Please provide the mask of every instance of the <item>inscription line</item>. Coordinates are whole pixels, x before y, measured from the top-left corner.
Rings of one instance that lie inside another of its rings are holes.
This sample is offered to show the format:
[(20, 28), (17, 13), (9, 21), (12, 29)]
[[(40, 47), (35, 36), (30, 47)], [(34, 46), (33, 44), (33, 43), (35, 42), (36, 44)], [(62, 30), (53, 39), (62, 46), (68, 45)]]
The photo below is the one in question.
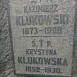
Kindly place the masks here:
[(23, 37), (66, 37), (64, 36), (20, 36)]

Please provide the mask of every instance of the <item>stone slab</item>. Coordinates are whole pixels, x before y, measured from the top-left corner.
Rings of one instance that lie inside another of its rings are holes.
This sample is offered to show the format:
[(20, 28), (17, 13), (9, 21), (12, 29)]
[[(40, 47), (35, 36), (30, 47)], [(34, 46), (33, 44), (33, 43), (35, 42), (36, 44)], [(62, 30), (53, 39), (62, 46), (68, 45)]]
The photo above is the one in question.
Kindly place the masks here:
[(74, 29), (74, 17), (75, 1), (73, 0), (9, 0), (10, 12), (11, 25), (12, 39), (13, 47), (14, 57), (15, 69), (15, 73), (18, 74), (25, 75), (23, 74), (44, 75), (63, 76), (71, 76), (72, 62), (73, 45)]

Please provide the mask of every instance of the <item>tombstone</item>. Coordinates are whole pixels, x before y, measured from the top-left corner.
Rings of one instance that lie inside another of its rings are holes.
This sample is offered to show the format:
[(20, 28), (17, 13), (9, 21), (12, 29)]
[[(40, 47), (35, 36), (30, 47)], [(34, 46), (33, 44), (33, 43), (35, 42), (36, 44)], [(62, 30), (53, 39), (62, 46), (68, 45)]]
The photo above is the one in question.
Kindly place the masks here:
[(10, 12), (10, 16), (11, 24), (10, 29), (12, 37), (11, 36), (13, 51), (15, 74), (18, 75), (29, 75), (46, 76), (71, 76), (72, 62), (73, 44), (74, 40), (74, 21), (75, 1), (73, 0), (9, 0)]

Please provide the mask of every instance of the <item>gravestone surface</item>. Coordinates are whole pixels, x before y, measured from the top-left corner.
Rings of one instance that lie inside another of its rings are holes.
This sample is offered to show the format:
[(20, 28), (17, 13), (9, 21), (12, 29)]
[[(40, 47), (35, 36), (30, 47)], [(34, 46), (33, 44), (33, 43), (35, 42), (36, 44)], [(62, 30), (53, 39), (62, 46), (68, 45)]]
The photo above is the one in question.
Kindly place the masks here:
[(25, 74), (42, 75), (63, 76), (71, 76), (72, 62), (73, 45), (74, 29), (74, 23), (75, 5), (75, 1), (71, 0), (25, 0), (27, 1), (23, 0), (9, 0), (10, 12), (11, 27), (12, 39), (12, 43), (13, 47), (14, 57), (15, 73), (18, 74), (24, 75)]
[[(8, 24), (8, 19), (7, 12), (8, 10), (7, 3), (5, 3), (9, 1), (5, 0), (7, 1), (3, 0), (0, 2), (1, 4), (0, 3), (1, 8), (0, 6), (1, 13), (0, 11), (0, 17), (2, 18), (0, 22), (1, 24), (0, 28), (1, 32), (0, 33), (1, 37), (0, 38), (0, 50), (1, 56), (0, 60), (1, 64), (0, 66), (1, 70), (0, 68), (1, 74), (2, 72), (5, 76), (6, 77), (27, 77), (25, 76), (20, 76), (14, 75), (14, 70), (15, 70), (13, 66), (13, 62), (11, 61), (13, 61), (12, 56), (11, 46), (10, 41), (10, 36), (9, 38), (10, 34), (9, 36), (10, 31), (9, 33), (9, 28), (10, 24), (9, 26), (10, 21)], [(73, 76), (72, 74), (72, 77), (77, 77), (75, 69), (76, 71), (77, 67), (76, 66), (74, 70), (71, 71), (75, 72)], [(75, 51), (75, 56), (72, 58), (76, 60), (76, 52)], [(76, 62), (75, 60), (75, 63), (73, 63), (73, 66), (75, 66)], [(76, 41), (75, 43), (75, 49), (76, 47)], [(71, 56), (70, 56), (71, 58), (73, 57)], [(60, 53), (56, 53), (58, 54)], [(59, 55), (55, 55), (57, 56)], [(76, 24), (75, 25), (76, 27)], [(50, 28), (50, 25), (49, 26)], [(72, 65), (71, 66), (72, 68)], [(67, 67), (68, 69), (68, 66)]]

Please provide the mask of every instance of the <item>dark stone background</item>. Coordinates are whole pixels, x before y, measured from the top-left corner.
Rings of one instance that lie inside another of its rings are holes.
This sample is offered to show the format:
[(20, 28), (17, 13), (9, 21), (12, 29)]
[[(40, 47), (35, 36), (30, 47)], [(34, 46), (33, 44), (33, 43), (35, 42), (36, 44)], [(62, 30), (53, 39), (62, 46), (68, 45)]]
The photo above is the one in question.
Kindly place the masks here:
[[(14, 75), (14, 66), (13, 62), (12, 49), (11, 45), (10, 36), (9, 25), (10, 27), (9, 20), (9, 16), (8, 11), (9, 13), (8, 8), (9, 10), (8, 5), (8, 0), (0, 0), (0, 77), (27, 77), (25, 76), (18, 76)], [(75, 17), (75, 30), (74, 45), (73, 57), (72, 70), (72, 77), (77, 77), (77, 32), (76, 28), (77, 24), (77, 0), (76, 2)]]

